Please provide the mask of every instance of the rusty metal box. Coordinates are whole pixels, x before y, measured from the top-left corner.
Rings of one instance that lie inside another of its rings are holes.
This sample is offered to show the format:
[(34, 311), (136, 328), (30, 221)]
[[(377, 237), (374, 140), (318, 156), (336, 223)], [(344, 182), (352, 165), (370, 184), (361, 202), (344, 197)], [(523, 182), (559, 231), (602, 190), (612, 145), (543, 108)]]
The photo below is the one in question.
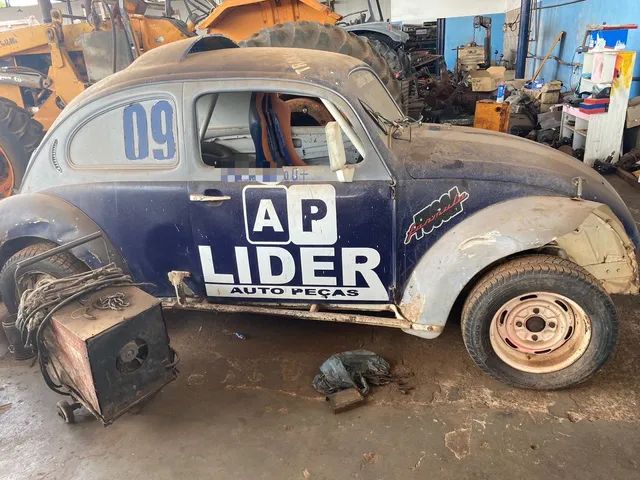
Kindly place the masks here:
[[(48, 340), (51, 359), (61, 382), (72, 391), (77, 399), (106, 425), (110, 423), (132, 406), (156, 392), (176, 377), (174, 353), (170, 346), (159, 300), (138, 288), (131, 286), (105, 288), (62, 308), (53, 315)], [(122, 298), (122, 307), (118, 310), (98, 308), (101, 300), (117, 294)]]
[(490, 100), (480, 100), (476, 104), (474, 123), (474, 127), (483, 129), (496, 131), (506, 133), (509, 131), (510, 116), (510, 104), (505, 102), (501, 103)]

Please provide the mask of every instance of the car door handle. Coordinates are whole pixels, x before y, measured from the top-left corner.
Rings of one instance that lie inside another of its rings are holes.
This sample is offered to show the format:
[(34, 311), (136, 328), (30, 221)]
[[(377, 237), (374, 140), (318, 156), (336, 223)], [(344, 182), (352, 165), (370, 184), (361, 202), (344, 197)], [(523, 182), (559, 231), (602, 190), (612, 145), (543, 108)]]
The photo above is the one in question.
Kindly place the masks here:
[(214, 196), (199, 194), (190, 194), (189, 199), (193, 202), (220, 202), (224, 201), (231, 200), (231, 197), (226, 195)]

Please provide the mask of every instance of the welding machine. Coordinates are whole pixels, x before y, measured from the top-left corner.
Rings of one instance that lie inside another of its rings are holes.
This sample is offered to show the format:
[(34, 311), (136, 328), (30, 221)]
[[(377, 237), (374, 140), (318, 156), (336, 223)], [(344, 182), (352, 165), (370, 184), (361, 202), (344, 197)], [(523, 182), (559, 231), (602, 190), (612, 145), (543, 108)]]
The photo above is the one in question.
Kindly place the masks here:
[(58, 402), (59, 414), (69, 423), (73, 422), (73, 410), (82, 405), (107, 426), (130, 408), (156, 392), (177, 377), (175, 352), (171, 349), (159, 300), (134, 286), (126, 285), (101, 289), (68, 304), (54, 313), (46, 337), (48, 362), (59, 383), (70, 392), (76, 403)]

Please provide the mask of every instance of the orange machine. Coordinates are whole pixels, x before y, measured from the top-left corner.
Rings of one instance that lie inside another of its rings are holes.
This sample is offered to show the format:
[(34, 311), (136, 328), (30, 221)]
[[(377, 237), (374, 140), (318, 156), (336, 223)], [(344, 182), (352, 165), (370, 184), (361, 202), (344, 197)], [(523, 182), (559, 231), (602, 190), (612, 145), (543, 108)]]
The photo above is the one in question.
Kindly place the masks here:
[(236, 41), (244, 40), (265, 28), (289, 22), (308, 21), (332, 25), (339, 21), (342, 17), (315, 0), (227, 0), (212, 11), (197, 24), (197, 29), (206, 31), (210, 33), (220, 33)]

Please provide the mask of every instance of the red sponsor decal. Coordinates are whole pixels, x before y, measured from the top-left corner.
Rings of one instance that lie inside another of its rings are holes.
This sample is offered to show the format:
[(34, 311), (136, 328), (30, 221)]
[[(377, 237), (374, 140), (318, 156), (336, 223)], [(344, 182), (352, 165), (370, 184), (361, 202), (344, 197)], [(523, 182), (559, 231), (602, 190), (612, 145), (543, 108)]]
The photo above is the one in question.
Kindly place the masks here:
[(414, 239), (419, 240), (444, 224), (456, 216), (463, 212), (463, 204), (469, 197), (469, 193), (465, 191), (460, 191), (456, 185), (454, 187), (417, 213), (413, 217), (413, 222), (409, 227), (406, 233), (404, 243), (408, 244)]

